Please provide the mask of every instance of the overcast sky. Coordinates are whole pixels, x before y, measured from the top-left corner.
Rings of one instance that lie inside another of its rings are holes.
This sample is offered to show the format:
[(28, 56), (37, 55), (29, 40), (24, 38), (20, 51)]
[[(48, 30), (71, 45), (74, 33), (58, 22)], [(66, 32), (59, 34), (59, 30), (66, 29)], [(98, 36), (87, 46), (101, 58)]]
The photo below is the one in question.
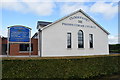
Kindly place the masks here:
[(95, 2), (90, 2), (90, 0), (45, 0), (47, 1), (39, 0), (3, 0), (0, 5), (0, 11), (1, 9), (0, 17), (2, 17), (0, 20), (0, 35), (5, 36), (6, 38), (7, 34), (7, 28), (8, 26), (17, 25), (23, 25), (32, 28), (32, 35), (37, 31), (36, 26), (37, 28), (37, 21), (48, 21), (53, 22), (77, 10), (81, 9), (91, 17), (105, 29), (110, 33), (109, 38), (109, 43), (114, 44), (118, 43), (118, 0), (110, 0), (107, 2), (105, 2), (109, 0), (93, 0)]

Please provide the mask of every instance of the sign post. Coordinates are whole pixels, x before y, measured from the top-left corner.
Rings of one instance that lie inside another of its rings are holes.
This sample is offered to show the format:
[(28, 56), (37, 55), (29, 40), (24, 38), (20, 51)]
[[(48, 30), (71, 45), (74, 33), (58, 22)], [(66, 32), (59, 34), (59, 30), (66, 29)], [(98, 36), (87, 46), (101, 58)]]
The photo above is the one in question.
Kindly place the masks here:
[(9, 34), (10, 31), (8, 27), (8, 33), (7, 44), (7, 57), (9, 57), (9, 43), (10, 45), (9, 40), (10, 35), (9, 37), (10, 32)]
[(30, 38), (29, 49), (29, 57), (31, 57), (31, 30), (29, 36), (30, 36), (29, 40)]
[(18, 44), (22, 43), (29, 44), (29, 56), (31, 56), (31, 28), (25, 27), (26, 26), (17, 25), (15, 26), (8, 27), (8, 39), (7, 52), (7, 57), (9, 55), (9, 51), (10, 47), (9, 47), (11, 43), (20, 43)]

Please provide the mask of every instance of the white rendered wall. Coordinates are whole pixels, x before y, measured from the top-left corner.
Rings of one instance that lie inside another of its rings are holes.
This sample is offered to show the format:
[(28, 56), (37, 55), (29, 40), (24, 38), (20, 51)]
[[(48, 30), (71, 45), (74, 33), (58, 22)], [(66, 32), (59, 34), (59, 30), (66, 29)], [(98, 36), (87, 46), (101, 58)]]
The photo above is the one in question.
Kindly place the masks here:
[[(42, 55), (40, 56), (44, 57), (51, 56), (51, 57), (58, 56), (77, 56), (94, 55), (98, 55), (109, 54), (108, 45), (108, 35), (101, 29), (95, 24), (91, 21), (88, 22), (83, 20), (82, 19), (82, 23), (78, 23), (78, 19), (75, 19), (71, 20), (68, 18), (65, 19), (47, 28), (42, 31)], [(82, 30), (84, 33), (84, 48), (78, 48), (78, 35), (77, 35), (79, 30)], [(62, 25), (62, 23), (66, 23), (79, 24), (89, 25), (96, 26), (96, 28), (81, 27), (75, 26), (70, 26)], [(72, 48), (70, 49), (67, 48), (67, 32), (71, 32), (72, 36)], [(93, 34), (93, 49), (89, 48), (89, 34)], [(88, 20), (88, 18), (81, 13), (79, 13), (81, 12), (77, 13), (71, 16), (82, 16), (87, 18)]]

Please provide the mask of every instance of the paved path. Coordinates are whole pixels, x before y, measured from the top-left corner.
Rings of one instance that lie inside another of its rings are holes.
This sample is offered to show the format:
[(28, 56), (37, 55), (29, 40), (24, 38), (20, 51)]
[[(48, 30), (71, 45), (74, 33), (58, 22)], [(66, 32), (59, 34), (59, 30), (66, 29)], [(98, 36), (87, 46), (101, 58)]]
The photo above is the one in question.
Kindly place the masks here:
[[(105, 76), (102, 77), (97, 79), (98, 80), (120, 80), (120, 73), (118, 74), (117, 74)], [(95, 78), (95, 80), (96, 80), (96, 79)]]

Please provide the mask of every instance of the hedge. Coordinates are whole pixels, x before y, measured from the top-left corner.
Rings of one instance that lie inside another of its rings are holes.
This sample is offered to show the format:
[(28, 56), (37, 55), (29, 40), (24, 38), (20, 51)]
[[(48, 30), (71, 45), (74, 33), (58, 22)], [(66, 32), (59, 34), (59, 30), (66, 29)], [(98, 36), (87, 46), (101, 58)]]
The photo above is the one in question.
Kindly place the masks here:
[(66, 78), (70, 79), (73, 78), (88, 79), (97, 76), (112, 74), (118, 72), (116, 73), (120, 73), (120, 56), (105, 56), (103, 57), (94, 57), (90, 58), (70, 59), (36, 59), (18, 60), (3, 60), (2, 62), (3, 68), (2, 73), (3, 71), (2, 76), (4, 78)]
[(120, 53), (120, 44), (109, 44), (109, 52), (112, 53)]

